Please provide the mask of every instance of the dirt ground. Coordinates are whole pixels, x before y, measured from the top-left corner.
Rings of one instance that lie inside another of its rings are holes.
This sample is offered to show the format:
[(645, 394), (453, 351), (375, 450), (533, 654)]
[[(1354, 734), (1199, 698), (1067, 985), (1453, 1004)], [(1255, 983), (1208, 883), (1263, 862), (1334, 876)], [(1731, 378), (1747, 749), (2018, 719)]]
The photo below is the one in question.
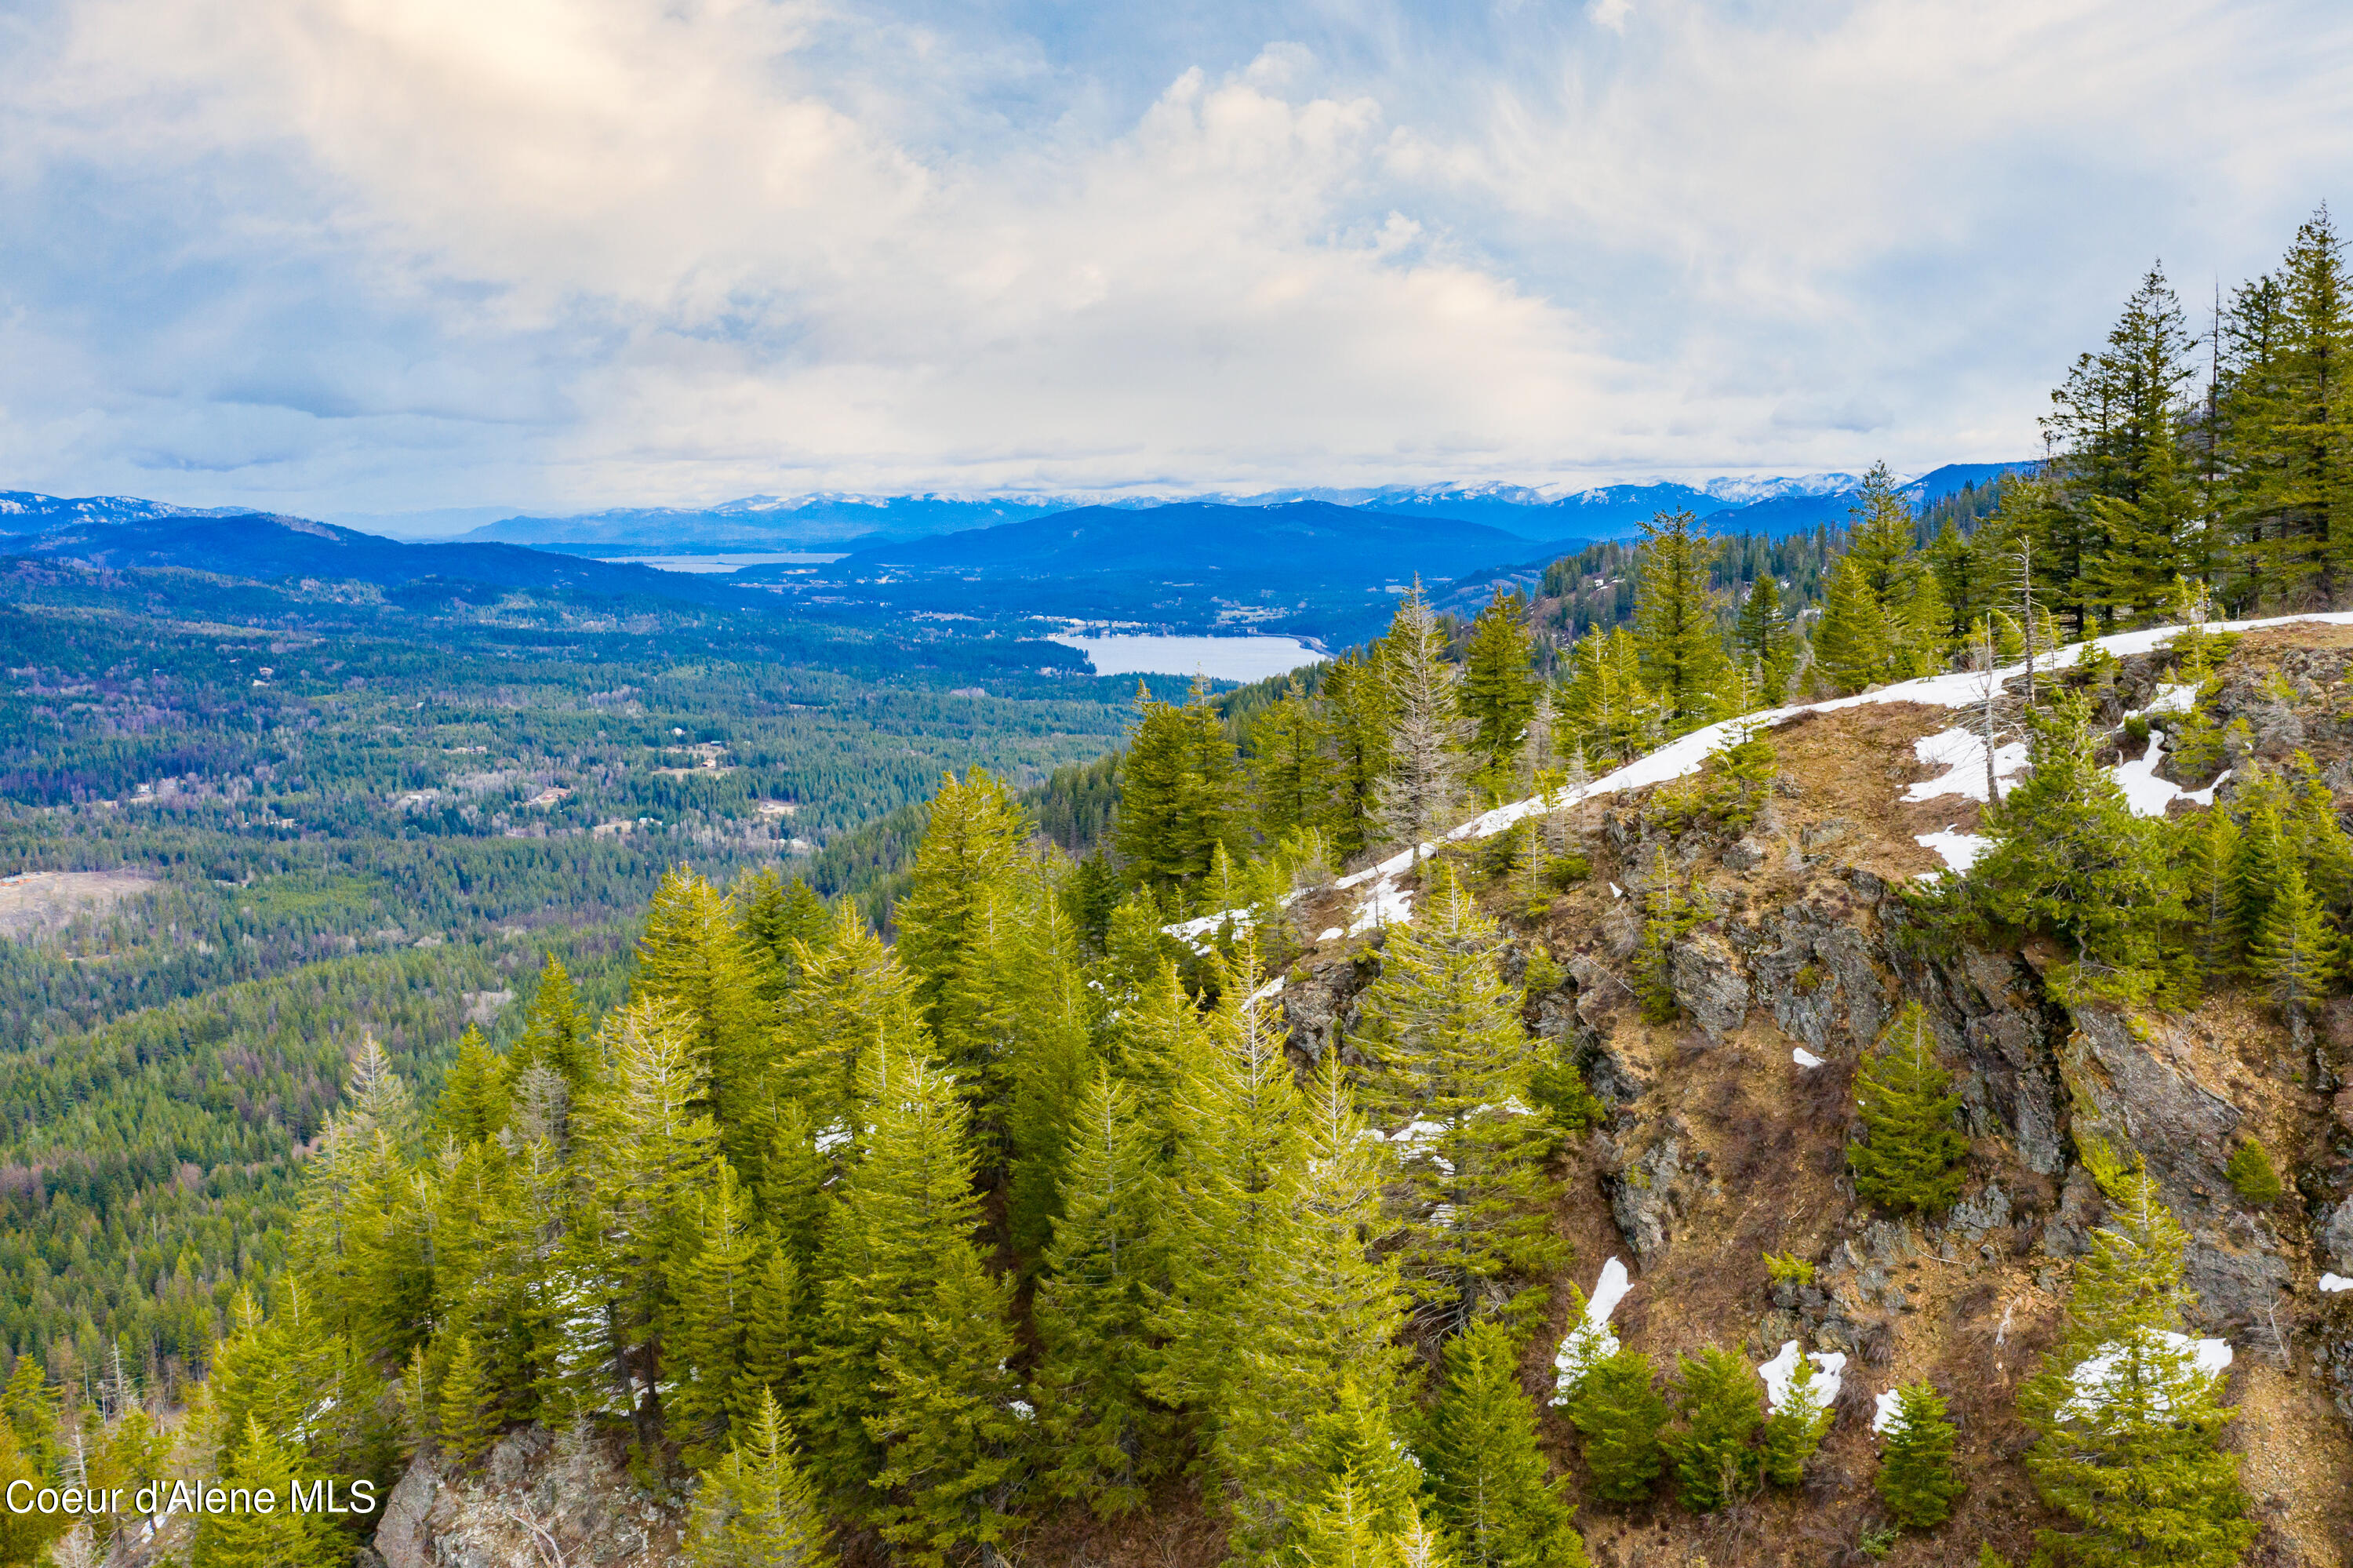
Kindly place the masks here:
[(39, 930), (61, 926), (83, 914), (102, 915), (124, 899), (144, 892), (153, 885), (152, 879), (136, 872), (110, 871), (102, 872), (35, 872), (0, 878), (0, 938), (19, 939)]

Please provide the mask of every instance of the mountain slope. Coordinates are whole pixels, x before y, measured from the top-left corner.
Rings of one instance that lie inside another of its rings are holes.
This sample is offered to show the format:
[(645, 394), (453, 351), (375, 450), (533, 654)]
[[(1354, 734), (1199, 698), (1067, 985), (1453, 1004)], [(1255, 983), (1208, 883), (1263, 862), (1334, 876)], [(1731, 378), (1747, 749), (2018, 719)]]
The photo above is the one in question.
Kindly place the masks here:
[(1448, 577), (1482, 564), (1527, 553), (1525, 540), (1485, 524), (1442, 517), (1409, 518), (1311, 500), (1262, 507), (1195, 502), (1137, 510), (1096, 506), (921, 541), (873, 546), (851, 555), (844, 569), (896, 567), (967, 569), (1039, 577), (1102, 573), (1221, 572), (1311, 581), (1401, 579), (1411, 573)]
[(103, 569), (174, 567), (268, 581), (305, 578), (365, 582), (387, 588), (434, 578), (495, 588), (617, 596), (649, 596), (688, 602), (744, 604), (743, 590), (640, 567), (607, 564), (501, 544), (408, 544), (306, 519), (259, 514), (204, 514), (169, 513), (150, 516), (79, 522), (0, 537), (0, 554), (71, 561)]

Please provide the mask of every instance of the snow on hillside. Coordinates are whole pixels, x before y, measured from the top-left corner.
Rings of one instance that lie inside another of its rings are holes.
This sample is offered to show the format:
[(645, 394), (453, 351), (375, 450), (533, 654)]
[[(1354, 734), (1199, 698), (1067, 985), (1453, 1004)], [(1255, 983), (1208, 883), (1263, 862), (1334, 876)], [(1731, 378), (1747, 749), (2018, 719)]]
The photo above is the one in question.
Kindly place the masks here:
[[(1399, 881), (1442, 842), (1474, 841), (1493, 836), (1526, 819), (1562, 810), (1596, 797), (1655, 785), (1697, 773), (1709, 755), (1751, 726), (1774, 727), (1801, 715), (1882, 704), (1915, 704), (1961, 710), (1985, 702), (1987, 676), (1981, 672), (1940, 674), (1888, 685), (1862, 694), (1763, 711), (1702, 727), (1577, 789), (1513, 802), (1475, 817), (1435, 841), (1406, 850), (1335, 883), (1338, 888), (1358, 892), (1349, 934), (1411, 919), (1411, 893)], [(1949, 766), (1945, 778), (1913, 786), (1915, 800), (1949, 792), (1984, 799), (1982, 743), (1962, 726), (1919, 742), (1921, 759)], [(2213, 788), (2192, 793), (2153, 777), (2161, 737), (2152, 734), (2148, 754), (2118, 767), (2119, 779), (2137, 815), (2160, 815), (2175, 794), (2210, 805)], [(2037, 663), (2038, 670), (2070, 667), (2094, 644), (2118, 657), (2154, 651), (2184, 629), (2178, 624), (2119, 633), (2063, 648)], [(1944, 855), (1949, 866), (1963, 870), (1985, 846), (1982, 837), (1948, 832), (1921, 836), (1919, 842)], [(2304, 622), (2353, 626), (2353, 612), (2330, 612), (2206, 624), (2209, 630), (2229, 632)], [(2013, 745), (1997, 748), (1996, 766), (2005, 783), (2024, 769), (2025, 748)], [(2186, 687), (2163, 692), (2148, 711), (2163, 711), (2186, 700)], [(2023, 662), (1996, 670), (1993, 678), (2000, 686), (2025, 673)]]

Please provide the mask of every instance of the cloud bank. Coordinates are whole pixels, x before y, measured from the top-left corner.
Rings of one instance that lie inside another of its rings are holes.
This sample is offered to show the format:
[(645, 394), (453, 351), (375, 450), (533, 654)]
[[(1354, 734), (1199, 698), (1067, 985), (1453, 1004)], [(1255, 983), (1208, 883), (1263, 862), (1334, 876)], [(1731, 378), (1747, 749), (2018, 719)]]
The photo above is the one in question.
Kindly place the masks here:
[(666, 503), (826, 489), (1183, 490), (1488, 479), (1577, 484), (1641, 474), (1926, 465), (2030, 452), (2043, 394), (2158, 255), (2191, 300), (2270, 263), (2353, 153), (2353, 15), (2330, 0), (2252, 5), (2136, 0), (1871, 0), (1802, 7), (1623, 0), (1451, 5), (1208, 5), (1183, 8), (668, 0), (72, 0), (0, 20), (0, 488), (126, 492), (315, 512)]

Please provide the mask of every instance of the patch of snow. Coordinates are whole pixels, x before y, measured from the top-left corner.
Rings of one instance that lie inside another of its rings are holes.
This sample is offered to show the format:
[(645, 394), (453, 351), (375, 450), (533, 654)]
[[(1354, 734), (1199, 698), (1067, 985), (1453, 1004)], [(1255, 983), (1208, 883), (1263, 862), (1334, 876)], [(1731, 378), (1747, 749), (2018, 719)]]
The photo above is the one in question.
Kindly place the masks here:
[(2182, 792), (2181, 798), (2195, 804), (2206, 807), (2213, 806), (2216, 792), (2220, 786), (2232, 777), (2232, 769), (2225, 769), (2213, 782), (2201, 790)]
[(1895, 1419), (1900, 1401), (1900, 1390), (1892, 1389), (1879, 1393), (1875, 1400), (1875, 1413), (1869, 1429), (1875, 1435), (1883, 1433)]
[(1607, 1324), (1615, 1309), (1631, 1287), (1628, 1271), (1620, 1260), (1613, 1255), (1605, 1263), (1588, 1304), (1586, 1317), (1588, 1322), (1598, 1326)]
[(820, 1153), (828, 1153), (849, 1141), (851, 1135), (849, 1129), (837, 1121), (819, 1130), (813, 1140), (816, 1150)]
[[(2077, 1393), (2057, 1412), (2061, 1417), (2091, 1414), (2104, 1401), (2104, 1393), (2128, 1348), (2122, 1345), (2080, 1361), (2068, 1377)], [(2229, 1368), (2234, 1357), (2231, 1345), (2220, 1339), (2191, 1340), (2186, 1335), (2164, 1330), (2149, 1330), (2150, 1338), (2162, 1349), (2176, 1355), (2188, 1355), (2192, 1372), (2211, 1377), (2218, 1376)]]
[[(1785, 1340), (1776, 1357), (1757, 1368), (1767, 1388), (1768, 1410), (1778, 1412), (1784, 1402), (1800, 1358), (1799, 1340)], [(1833, 1407), (1842, 1383), (1842, 1371), (1847, 1359), (1842, 1352), (1813, 1352), (1810, 1357), (1816, 1370), (1813, 1391), (1822, 1409)]]
[(2332, 1273), (2324, 1273), (2319, 1278), (2317, 1288), (2321, 1293), (2329, 1294), (2353, 1289), (2353, 1280)]
[(1617, 1353), (1620, 1344), (1609, 1325), (1609, 1318), (1630, 1287), (1625, 1265), (1614, 1255), (1606, 1262), (1588, 1302), (1585, 1315), (1564, 1338), (1556, 1359), (1556, 1404), (1567, 1403), (1592, 1364)]
[(1360, 906), (1347, 934), (1353, 937), (1379, 927), (1399, 924), (1409, 924), (1412, 918), (1411, 892), (1398, 886), (1393, 880), (1385, 879), (1374, 886)]
[[(1948, 771), (1936, 779), (1917, 781), (1909, 786), (1901, 799), (1911, 803), (1957, 794), (1983, 802), (1987, 801), (1984, 742), (1979, 735), (1967, 728), (1957, 728), (1922, 738), (1915, 742), (1915, 757), (1926, 766), (1944, 766)], [(1998, 744), (1993, 756), (1998, 780), (2006, 784), (2027, 767), (2028, 748), (2023, 743)]]
[(1962, 832), (1949, 827), (1937, 832), (1915, 836), (1915, 842), (1937, 853), (1951, 871), (1967, 872), (1991, 845), (1991, 841), (1981, 835)]
[(1612, 880), (1609, 885), (1613, 898), (1621, 898), (1625, 896), (1623, 889)]
[(1335, 927), (1326, 929), (1320, 934), (1316, 939), (1318, 943), (1342, 939), (1345, 933), (1342, 927)]
[(1283, 990), (1286, 977), (1278, 975), (1252, 993), (1244, 1005), (1251, 1006), (1279, 995)]
[[(1971, 670), (1903, 681), (1855, 695), (1750, 713), (1702, 727), (1577, 789), (1537, 796), (1495, 808), (1444, 833), (1442, 842), (1490, 838), (1523, 820), (1556, 811), (1599, 796), (1648, 787), (1696, 774), (1710, 753), (1756, 729), (1772, 728), (1803, 714), (1835, 712), (1860, 706), (1906, 704), (1959, 709), (1983, 703), (1989, 675)], [(1395, 884), (1437, 847), (1424, 842), (1333, 883), (1339, 890), (1371, 886), (1348, 935), (1358, 934), (1378, 924), (1410, 923), (1409, 896)], [(2151, 652), (2184, 629), (2170, 625), (2119, 633), (2061, 648), (2037, 658), (2037, 673), (2071, 667), (2094, 645), (2119, 657)], [(2206, 623), (2208, 631), (2231, 632), (2295, 623), (2353, 625), (2353, 610)], [(1943, 740), (1936, 758), (1950, 763), (1951, 793), (1976, 794), (1982, 787), (1982, 749), (1975, 765), (1976, 789), (1953, 774), (1965, 773), (1959, 740)], [(1226, 915), (1220, 912), (1168, 929), (1191, 941), (1191, 933), (1213, 931)], [(1992, 671), (1990, 678), (1998, 690), (2026, 673), (2024, 662)], [(1999, 747), (1994, 759), (2000, 772), (2011, 747)], [(2158, 702), (2179, 701), (2168, 692)], [(1239, 925), (1246, 912), (1234, 911)], [(1950, 865), (1954, 857), (1939, 847)], [(1625, 895), (1613, 883), (1613, 895)]]
[(1824, 1060), (1801, 1046), (1793, 1047), (1792, 1057), (1795, 1064), (1801, 1068), (1815, 1068), (1823, 1065)]
[(2154, 776), (2162, 757), (2164, 732), (2152, 730), (2144, 756), (2138, 760), (2121, 762), (2112, 771), (2134, 815), (2143, 817), (2164, 817), (2169, 801), (2187, 793), (2177, 784)]

